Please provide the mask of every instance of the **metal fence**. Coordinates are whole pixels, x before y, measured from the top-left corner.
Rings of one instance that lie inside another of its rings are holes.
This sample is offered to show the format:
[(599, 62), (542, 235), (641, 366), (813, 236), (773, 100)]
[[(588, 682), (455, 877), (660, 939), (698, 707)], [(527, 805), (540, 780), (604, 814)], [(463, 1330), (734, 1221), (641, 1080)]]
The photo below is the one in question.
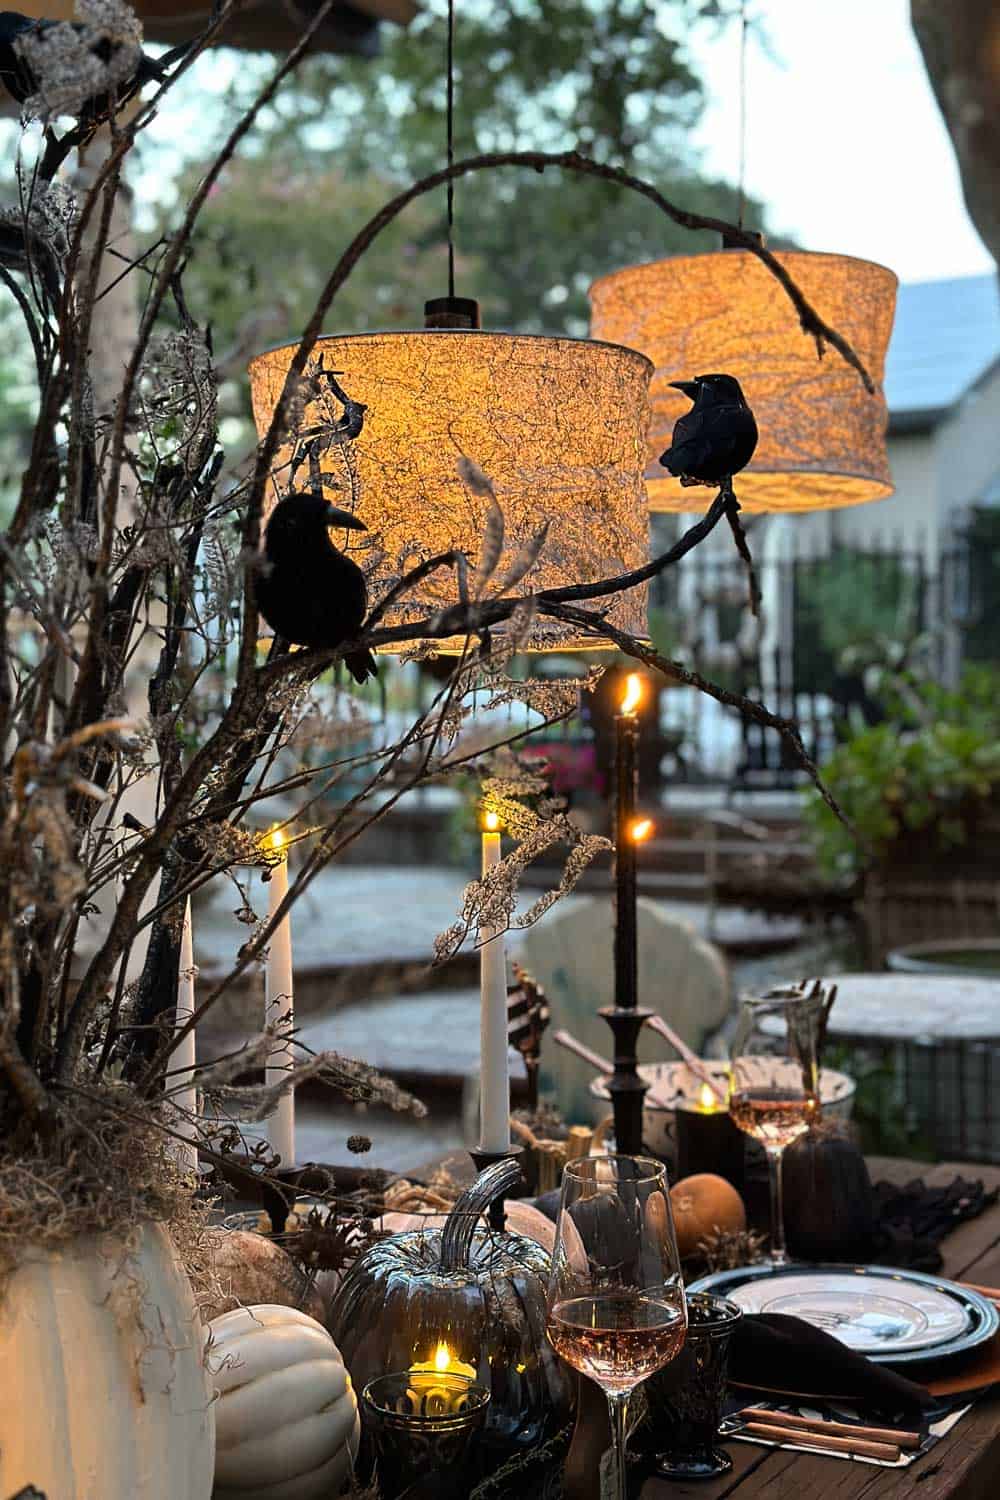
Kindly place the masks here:
[[(656, 579), (651, 599), (651, 629), (664, 651), (736, 692), (758, 700), (799, 724), (807, 751), (819, 763), (827, 757), (847, 727), (877, 724), (885, 713), (875, 685), (879, 669), (918, 653), (925, 668), (942, 682), (955, 682), (964, 660), (1000, 662), (1000, 612), (990, 606), (1000, 595), (1000, 527), (976, 521), (956, 534), (945, 552), (932, 559), (925, 545), (892, 539), (832, 547), (824, 552), (768, 554), (765, 547), (756, 558), (763, 603), (758, 620), (748, 611), (746, 574), (737, 556), (700, 547), (678, 568)], [(794, 755), (779, 733), (723, 709), (692, 690), (677, 689), (664, 694), (660, 724), (680, 745), (664, 771), (668, 781), (725, 784), (737, 790), (792, 788), (802, 780)]]

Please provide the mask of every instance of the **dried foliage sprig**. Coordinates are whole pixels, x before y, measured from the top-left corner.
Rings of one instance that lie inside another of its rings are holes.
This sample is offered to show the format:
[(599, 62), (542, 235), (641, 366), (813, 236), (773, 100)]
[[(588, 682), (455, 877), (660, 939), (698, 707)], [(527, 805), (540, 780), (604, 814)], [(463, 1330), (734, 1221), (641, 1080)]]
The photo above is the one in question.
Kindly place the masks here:
[[(648, 183), (574, 153), (497, 153), (471, 158), (415, 184), (384, 207), (352, 242), (324, 287), (249, 475), (226, 473), (210, 338), (184, 298), (184, 267), (201, 208), (257, 119), (301, 59), (330, 6), (323, 3), (227, 139), (182, 213), (177, 232), (126, 261), (100, 292), (123, 164), (163, 94), (216, 35), (234, 6), (227, 2), (128, 120), (118, 113), (142, 35), (123, 0), (86, 0), (85, 24), (114, 43), (108, 59), (89, 51), (90, 33), (49, 33), (46, 56), (31, 54), (42, 111), (76, 103), (81, 118), (60, 135), (47, 123), (41, 157), (14, 180), (14, 201), (1, 212), (0, 280), (24, 317), (39, 383), (39, 410), (18, 502), (0, 543), (0, 979), (0, 1133), (23, 1133), (56, 1156), (93, 1125), (80, 1100), (128, 1133), (140, 1120), (170, 1134), (159, 1104), (173, 1093), (170, 1059), (183, 901), (209, 880), (260, 861), (253, 814), (268, 797), (281, 796), (281, 822), (300, 828), (299, 862), (282, 908), (255, 926), (236, 962), (200, 1003), (194, 1026), (265, 953), (274, 931), (315, 878), (414, 788), (455, 773), (480, 755), (463, 744), (476, 692), (495, 706), (519, 700), (542, 716), (541, 731), (573, 713), (580, 685), (512, 678), (509, 659), (542, 619), (567, 622), (780, 731), (815, 778), (792, 722), (729, 693), (607, 625), (599, 602), (675, 566), (726, 517), (743, 551), (736, 496), (726, 491), (669, 551), (628, 574), (534, 594), (521, 593), (548, 541), (544, 524), (501, 573), (505, 520), (490, 479), (468, 456), (463, 481), (490, 504), (477, 558), (450, 552), (422, 559), (418, 537), (363, 627), (365, 643), (423, 652), (447, 635), (466, 642), (450, 679), (391, 744), (333, 759), (329, 749), (357, 732), (357, 707), (321, 680), (343, 652), (290, 652), (278, 643), (260, 664), (254, 577), (265, 496), (290, 477), (273, 473), (274, 454), (317, 379), (311, 353), (330, 302), (367, 246), (409, 201), (452, 177), (507, 166), (562, 169), (619, 182), (689, 228), (726, 229), (780, 279), (807, 333), (834, 347), (867, 378), (850, 345), (824, 324), (777, 260), (736, 228), (675, 207)], [(537, 773), (509, 758), (487, 781), (515, 842), (498, 871), (466, 889), (460, 920), (439, 941), (439, 959), (482, 928), (533, 922), (608, 844), (579, 831), (552, 800)], [(143, 276), (143, 307), (114, 398), (95, 395), (90, 335), (115, 284)], [(359, 417), (339, 398), (298, 456), (300, 468), (335, 450), (353, 500), (362, 505), (352, 444), (359, 440)], [(302, 1060), (300, 1076), (322, 1076), (347, 1095), (412, 1109), (413, 1101), (361, 1064), (327, 1055)], [(60, 163), (95, 130), (88, 101), (100, 86), (110, 127), (106, 155), (78, 200), (52, 181)], [(236, 1081), (260, 1048), (253, 1042), (243, 1057), (202, 1073), (204, 1092), (228, 1107), (265, 1111), (273, 1095)], [(558, 886), (518, 916), (517, 883), (528, 864), (559, 844), (567, 851)], [(453, 571), (456, 603), (426, 619), (414, 605), (399, 624), (384, 625), (387, 609), (411, 604), (419, 581), (440, 568)], [(150, 939), (138, 979), (126, 967), (137, 942)], [(143, 787), (153, 792), (140, 819), (129, 801)], [(530, 728), (495, 737), (495, 743), (524, 740)]]

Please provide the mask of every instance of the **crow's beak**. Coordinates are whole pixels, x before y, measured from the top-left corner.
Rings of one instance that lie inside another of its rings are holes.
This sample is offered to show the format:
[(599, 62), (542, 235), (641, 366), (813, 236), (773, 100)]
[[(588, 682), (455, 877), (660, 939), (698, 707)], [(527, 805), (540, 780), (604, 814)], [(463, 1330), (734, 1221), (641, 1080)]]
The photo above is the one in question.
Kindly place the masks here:
[(693, 401), (696, 399), (699, 391), (699, 383), (696, 381), (679, 381), (669, 383), (672, 388), (677, 389), (687, 396)]
[(326, 510), (326, 521), (328, 526), (332, 528), (343, 528), (361, 530), (368, 530), (366, 524), (352, 514), (328, 503)]

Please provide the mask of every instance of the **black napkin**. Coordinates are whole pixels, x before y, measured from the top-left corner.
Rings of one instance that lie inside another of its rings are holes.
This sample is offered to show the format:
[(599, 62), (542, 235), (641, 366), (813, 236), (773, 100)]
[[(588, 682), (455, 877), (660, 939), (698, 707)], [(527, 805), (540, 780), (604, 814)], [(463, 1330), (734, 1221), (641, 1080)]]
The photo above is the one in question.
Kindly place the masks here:
[(875, 1263), (932, 1272), (939, 1270), (942, 1264), (938, 1243), (961, 1223), (978, 1216), (997, 1202), (997, 1189), (987, 1193), (982, 1180), (967, 1180), (958, 1176), (943, 1187), (928, 1187), (920, 1177), (901, 1187), (883, 1180), (874, 1185), (877, 1226), (871, 1257)]
[(874, 1363), (847, 1347), (831, 1335), (798, 1318), (778, 1313), (745, 1314), (734, 1330), (730, 1354), (729, 1377), (734, 1381), (785, 1391), (822, 1396), (856, 1397), (865, 1408), (893, 1421), (919, 1419), (920, 1414), (935, 1403), (929, 1391), (882, 1365)]

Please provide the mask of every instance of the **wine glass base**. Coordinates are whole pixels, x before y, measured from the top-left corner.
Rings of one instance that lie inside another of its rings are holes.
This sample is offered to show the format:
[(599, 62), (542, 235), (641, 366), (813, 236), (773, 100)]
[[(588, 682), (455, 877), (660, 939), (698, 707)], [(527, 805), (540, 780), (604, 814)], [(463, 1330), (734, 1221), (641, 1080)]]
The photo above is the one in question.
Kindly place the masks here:
[(733, 1466), (731, 1457), (722, 1449), (713, 1448), (694, 1455), (662, 1455), (657, 1457), (656, 1472), (659, 1476), (671, 1479), (708, 1479), (718, 1477), (729, 1472)]

